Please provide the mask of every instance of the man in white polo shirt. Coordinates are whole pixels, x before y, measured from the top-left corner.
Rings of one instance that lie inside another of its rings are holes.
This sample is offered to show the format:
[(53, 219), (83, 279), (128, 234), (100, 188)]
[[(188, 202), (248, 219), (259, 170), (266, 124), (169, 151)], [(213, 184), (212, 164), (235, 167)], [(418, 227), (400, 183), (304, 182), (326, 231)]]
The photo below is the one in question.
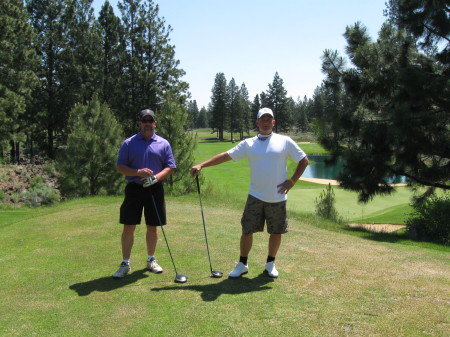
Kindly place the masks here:
[[(274, 278), (278, 277), (278, 272), (275, 266), (275, 258), (281, 244), (281, 235), (288, 232), (288, 225), (286, 208), (287, 194), (301, 176), (308, 164), (308, 157), (290, 137), (273, 133), (273, 128), (276, 123), (271, 109), (263, 108), (258, 112), (256, 123), (260, 133), (256, 136), (245, 140), (228, 151), (216, 155), (202, 163), (191, 168), (191, 176), (197, 176), (202, 168), (217, 165), (231, 160), (235, 161), (245, 158), (249, 160), (251, 175), (249, 193), (241, 221), (242, 231), (240, 242), (240, 258), (233, 271), (229, 273), (229, 278), (237, 278), (248, 272), (247, 258), (252, 246), (254, 233), (263, 231), (266, 222), (267, 230), (270, 235), (269, 240), (268, 255), (265, 268), (269, 276)], [(295, 171), (292, 176), (288, 179), (287, 168), (287, 161), (289, 157), (298, 163)]]

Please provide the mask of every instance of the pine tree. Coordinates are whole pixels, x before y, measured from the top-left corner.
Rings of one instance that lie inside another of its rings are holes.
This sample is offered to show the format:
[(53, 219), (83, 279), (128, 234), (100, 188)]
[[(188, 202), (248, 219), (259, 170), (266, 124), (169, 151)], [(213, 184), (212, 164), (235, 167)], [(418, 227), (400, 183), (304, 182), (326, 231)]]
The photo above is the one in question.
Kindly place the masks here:
[(404, 29), (418, 40), (418, 44), (426, 53), (434, 55), (440, 63), (450, 65), (450, 26), (449, 5), (448, 1), (402, 0), (389, 0), (387, 14), (399, 27)]
[(310, 101), (305, 95), (303, 101), (299, 98), (295, 108), (296, 112), (295, 114), (296, 118), (296, 125), (298, 129), (298, 131), (302, 132), (306, 132), (308, 129), (308, 118), (309, 112), (311, 109), (313, 103), (311, 99)]
[(200, 109), (199, 116), (197, 122), (197, 127), (200, 128), (205, 128), (209, 127), (208, 111), (207, 110), (204, 106)]
[(284, 86), (283, 81), (277, 72), (274, 77), (272, 84), (269, 84), (269, 88), (267, 92), (267, 107), (271, 108), (274, 114), (274, 118), (276, 119), (275, 132), (283, 132), (288, 131), (292, 124), (291, 116), (287, 104), (287, 92)]
[(118, 3), (122, 18), (122, 24), (124, 28), (124, 39), (127, 55), (124, 65), (125, 72), (121, 79), (123, 104), (118, 111), (128, 133), (134, 129), (134, 124), (136, 111), (143, 107), (151, 106), (158, 112), (161, 108), (164, 95), (178, 98), (182, 104), (186, 102), (188, 85), (180, 79), (186, 73), (179, 66), (179, 62), (175, 57), (174, 46), (169, 43), (172, 29), (170, 25), (166, 27), (165, 20), (159, 16), (159, 7), (151, 0), (124, 0)]
[(260, 108), (267, 107), (271, 106), (270, 105), (270, 102), (268, 96), (265, 92), (261, 92), (259, 95), (260, 101)]
[(439, 61), (438, 54), (421, 52), (416, 48), (417, 42), (414, 36), (400, 29), (388, 21), (382, 26), (377, 42), (372, 42), (363, 25), (359, 23), (347, 28), (344, 35), (348, 45), (346, 49), (354, 68), (345, 68), (343, 58), (336, 53), (328, 51), (324, 54), (323, 68), (327, 75), (324, 89), (321, 94), (324, 103), (323, 114), (320, 119), (320, 142), (336, 156), (344, 157), (346, 164), (339, 178), (342, 187), (359, 192), (359, 200), (365, 202), (378, 194), (390, 194), (395, 190), (389, 183), (390, 178), (397, 175), (405, 176), (414, 184), (428, 186), (430, 194), (435, 188), (450, 189), (448, 183), (450, 175), (450, 155), (447, 147), (450, 142), (449, 123), (449, 110), (450, 85), (448, 67)]
[(192, 100), (194, 101), (189, 101), (188, 104), (187, 112), (189, 117), (189, 124), (191, 129), (199, 127), (198, 126), (198, 124), (199, 112), (196, 100)]
[(189, 116), (185, 108), (179, 103), (177, 99), (169, 99), (163, 102), (161, 110), (156, 116), (158, 122), (157, 133), (164, 138), (170, 143), (177, 167), (174, 173), (167, 179), (166, 184), (168, 188), (168, 192), (175, 195), (182, 195), (191, 192), (195, 190), (195, 182), (189, 174), (190, 170), (194, 164), (194, 159), (193, 152), (196, 145), (195, 140), (195, 135), (191, 132), (187, 132), (186, 127), (188, 126)]
[(90, 101), (94, 92), (99, 92), (102, 84), (102, 55), (100, 31), (91, 6), (91, 0), (79, 0), (69, 2), (66, 15), (64, 17), (66, 28), (64, 34), (67, 41), (66, 47), (61, 54), (63, 62), (60, 74), (60, 78), (62, 82), (59, 90), (63, 95), (64, 110), (70, 111), (76, 103), (85, 104)]
[(41, 147), (45, 148), (48, 157), (54, 159), (55, 155), (56, 142), (60, 143), (59, 138), (62, 134), (62, 130), (66, 126), (69, 112), (65, 94), (61, 88), (65, 86), (62, 77), (62, 73), (64, 66), (63, 51), (68, 48), (67, 32), (68, 30), (67, 22), (71, 21), (68, 9), (68, 0), (29, 0), (27, 3), (27, 8), (30, 14), (30, 20), (38, 36), (36, 46), (36, 50), (41, 59), (38, 75), (40, 79), (40, 86), (33, 93), (34, 98), (33, 113), (37, 118), (36, 122), (38, 126), (38, 130), (43, 130), (34, 137), (39, 141)]
[(231, 134), (231, 140), (233, 140), (233, 132), (237, 129), (239, 117), (238, 104), (239, 89), (233, 77), (227, 85), (226, 106), (226, 128)]
[(341, 221), (340, 217), (335, 207), (335, 195), (330, 183), (329, 183), (327, 187), (321, 193), (318, 198), (315, 199), (315, 205), (316, 214), (321, 217), (331, 220), (336, 221)]
[(224, 138), (223, 133), (226, 126), (227, 110), (227, 86), (226, 79), (224, 73), (217, 73), (215, 79), (214, 85), (212, 91), (210, 115), (211, 113), (210, 127), (217, 130), (218, 138), (222, 141)]
[(27, 108), (31, 102), (31, 95), (33, 88), (38, 85), (38, 79), (35, 72), (38, 65), (38, 59), (32, 44), (35, 38), (34, 31), (28, 22), (28, 18), (23, 6), (22, 1), (16, 0), (2, 0), (0, 3), (0, 42), (1, 46), (0, 53), (0, 66), (2, 70), (0, 80), (0, 157), (4, 156), (8, 150), (11, 150), (11, 160), (19, 160), (19, 142), (24, 141), (27, 130), (25, 126), (29, 123), (24, 123), (23, 118)]
[(101, 85), (100, 96), (103, 101), (107, 102), (111, 109), (117, 116), (120, 109), (123, 98), (119, 79), (123, 76), (122, 61), (125, 56), (125, 51), (123, 38), (123, 28), (121, 25), (120, 20), (115, 14), (113, 8), (108, 1), (105, 1), (99, 13), (98, 23), (101, 40), (102, 57), (101, 58)]
[(238, 101), (238, 128), (240, 135), (240, 140), (244, 139), (244, 132), (249, 133), (250, 129), (251, 122), (252, 120), (250, 115), (251, 111), (248, 90), (243, 82), (239, 90)]
[(60, 175), (60, 185), (62, 194), (68, 197), (79, 197), (104, 193), (113, 195), (118, 194), (124, 181), (123, 177), (116, 172), (115, 167), (118, 149), (123, 141), (123, 131), (120, 125), (107, 105), (101, 103), (96, 95), (87, 105), (78, 104), (70, 113), (69, 124), (70, 131), (66, 148), (57, 159)]

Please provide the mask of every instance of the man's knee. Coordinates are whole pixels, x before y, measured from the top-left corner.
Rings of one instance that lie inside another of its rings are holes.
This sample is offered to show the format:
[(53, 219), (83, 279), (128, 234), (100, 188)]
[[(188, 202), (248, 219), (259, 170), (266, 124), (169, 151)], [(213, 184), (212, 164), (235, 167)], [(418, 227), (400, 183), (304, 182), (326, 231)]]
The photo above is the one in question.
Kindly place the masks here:
[(136, 225), (124, 225), (123, 228), (123, 234), (126, 235), (130, 235), (134, 234), (135, 228), (136, 230)]

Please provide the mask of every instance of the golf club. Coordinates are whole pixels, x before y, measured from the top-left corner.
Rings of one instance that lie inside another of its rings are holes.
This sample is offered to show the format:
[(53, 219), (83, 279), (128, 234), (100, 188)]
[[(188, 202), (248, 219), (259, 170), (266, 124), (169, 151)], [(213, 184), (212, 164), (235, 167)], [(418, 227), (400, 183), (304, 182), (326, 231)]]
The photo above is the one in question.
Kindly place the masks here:
[(198, 175), (197, 174), (196, 179), (196, 180), (200, 204), (202, 219), (203, 223), (204, 233), (206, 244), (210, 268), (211, 273), (213, 278), (221, 278), (223, 275), (223, 273), (219, 271), (215, 270), (212, 269), (209, 247), (208, 242), (206, 230), (206, 226), (204, 218), (202, 203), (200, 191), (200, 187)]
[(187, 282), (187, 276), (180, 274), (178, 274), (171, 252), (165, 233), (164, 227), (161, 221), (155, 200), (153, 195), (152, 194), (152, 199), (156, 214), (158, 218), (159, 223), (162, 230), (163, 234), (169, 253), (171, 259), (176, 275), (175, 280), (173, 280), (177, 283), (183, 283)]

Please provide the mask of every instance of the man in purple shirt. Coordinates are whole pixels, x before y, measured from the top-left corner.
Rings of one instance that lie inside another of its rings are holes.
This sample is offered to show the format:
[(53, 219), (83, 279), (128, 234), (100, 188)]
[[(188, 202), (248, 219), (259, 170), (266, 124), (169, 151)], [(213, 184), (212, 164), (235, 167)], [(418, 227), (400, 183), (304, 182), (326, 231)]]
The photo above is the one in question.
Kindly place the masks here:
[[(138, 125), (141, 131), (125, 140), (120, 148), (117, 163), (117, 171), (125, 176), (128, 183), (125, 189), (125, 197), (120, 209), (120, 223), (124, 225), (121, 238), (122, 254), (123, 260), (118, 269), (113, 275), (114, 278), (122, 278), (130, 272), (130, 257), (133, 244), (136, 225), (140, 224), (143, 210), (147, 227), (146, 240), (148, 257), (147, 262), (147, 269), (155, 273), (160, 273), (164, 270), (159, 266), (154, 256), (158, 239), (157, 226), (166, 225), (166, 214), (164, 192), (162, 181), (175, 171), (176, 165), (169, 142), (155, 133), (157, 125), (154, 112), (147, 109), (140, 111)], [(155, 213), (154, 197), (158, 213)]]

